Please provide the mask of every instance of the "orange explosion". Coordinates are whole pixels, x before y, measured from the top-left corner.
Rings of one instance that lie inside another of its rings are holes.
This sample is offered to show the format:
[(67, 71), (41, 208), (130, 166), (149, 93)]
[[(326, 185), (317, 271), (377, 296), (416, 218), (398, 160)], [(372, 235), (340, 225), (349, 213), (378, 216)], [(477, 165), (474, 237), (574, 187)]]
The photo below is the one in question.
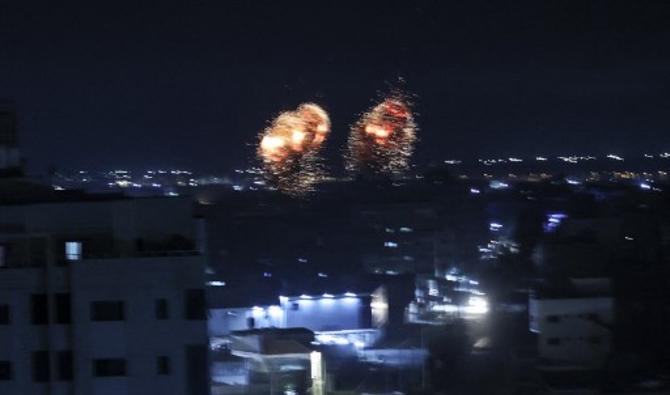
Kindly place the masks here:
[(348, 170), (356, 172), (369, 170), (376, 173), (389, 174), (398, 174), (409, 167), (409, 160), (413, 151), (416, 138), (416, 127), (409, 105), (400, 94), (396, 94), (384, 100), (362, 116), (360, 120), (352, 127), (348, 143), (347, 161), (346, 166)]
[(311, 103), (306, 103), (301, 105), (294, 111), (287, 111), (282, 113), (273, 120), (269, 127), (264, 130), (261, 136), (257, 152), (264, 166), (266, 177), (281, 190), (293, 194), (300, 194), (310, 190), (321, 177), (318, 164), (318, 152), (330, 132), (331, 124), (328, 114), (318, 105)]

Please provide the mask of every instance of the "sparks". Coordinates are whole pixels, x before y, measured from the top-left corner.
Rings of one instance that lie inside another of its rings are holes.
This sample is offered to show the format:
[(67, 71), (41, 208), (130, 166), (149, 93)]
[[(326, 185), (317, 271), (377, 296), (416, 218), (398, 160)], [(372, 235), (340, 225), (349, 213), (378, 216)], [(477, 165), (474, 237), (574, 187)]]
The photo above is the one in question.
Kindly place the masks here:
[(257, 152), (259, 158), (263, 164), (264, 173), (269, 182), (277, 187), (280, 191), (293, 195), (300, 195), (313, 190), (314, 185), (323, 178), (318, 152), (329, 134), (331, 127), (329, 116), (320, 106), (312, 103), (301, 104), (295, 111), (286, 111), (277, 116), (261, 134)]
[(413, 152), (416, 138), (416, 125), (409, 105), (402, 94), (394, 93), (367, 112), (360, 119), (351, 129), (346, 156), (346, 168), (352, 172), (363, 172), (370, 171), (381, 174), (394, 175), (400, 174), (409, 168), (409, 160)]

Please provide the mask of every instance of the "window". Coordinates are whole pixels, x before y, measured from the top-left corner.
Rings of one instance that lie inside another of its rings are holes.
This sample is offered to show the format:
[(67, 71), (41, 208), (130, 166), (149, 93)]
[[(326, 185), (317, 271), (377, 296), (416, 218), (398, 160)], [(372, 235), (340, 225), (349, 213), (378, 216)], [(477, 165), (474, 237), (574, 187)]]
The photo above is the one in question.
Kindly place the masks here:
[(546, 342), (548, 346), (549, 345), (554, 346), (560, 345), (560, 343), (561, 343), (559, 338), (548, 338)]
[(7, 267), (7, 249), (6, 245), (0, 244), (0, 268), (4, 268)]
[(202, 320), (206, 319), (205, 296), (204, 289), (190, 289), (185, 291), (185, 300), (184, 304), (185, 312), (185, 319), (190, 320)]
[(185, 373), (186, 379), (186, 392), (190, 394), (204, 394), (209, 392), (208, 364), (207, 359), (208, 351), (206, 345), (185, 345), (185, 351), (186, 369)]
[(65, 259), (68, 261), (77, 261), (82, 259), (82, 241), (66, 241), (65, 244)]
[(108, 358), (106, 359), (95, 359), (93, 362), (93, 366), (94, 376), (99, 377), (105, 377), (126, 376), (126, 360), (121, 358)]
[(57, 366), (58, 370), (57, 373), (57, 377), (59, 381), (73, 381), (73, 355), (72, 351), (59, 351), (57, 354)]
[(48, 303), (46, 294), (31, 294), (31, 320), (32, 324), (37, 325), (44, 325), (48, 323)]
[(32, 353), (32, 360), (33, 380), (36, 382), (48, 382), (50, 379), (50, 372), (49, 355), (48, 351), (37, 351)]
[(10, 324), (10, 312), (9, 305), (7, 304), (0, 304), (0, 325), (5, 325)]
[(554, 315), (549, 315), (546, 317), (546, 321), (549, 323), (557, 323), (561, 321), (561, 320), (560, 316)]
[(291, 306), (291, 310), (295, 311), (299, 310), (299, 303), (292, 303)]
[(125, 319), (124, 308), (124, 301), (97, 301), (91, 303), (91, 321), (122, 321)]
[(55, 305), (56, 315), (55, 319), (57, 324), (67, 324), (71, 323), (71, 299), (69, 293), (56, 293), (55, 296)]
[(0, 361), (0, 381), (3, 381), (12, 380), (13, 373), (12, 370), (12, 365), (10, 361)]
[(165, 356), (158, 356), (157, 359), (157, 374), (162, 375), (169, 375), (170, 373), (170, 362), (169, 357)]
[(167, 299), (161, 298), (162, 299), (157, 299), (155, 303), (155, 309), (156, 319), (161, 320), (165, 320), (169, 318), (168, 306), (168, 302)]

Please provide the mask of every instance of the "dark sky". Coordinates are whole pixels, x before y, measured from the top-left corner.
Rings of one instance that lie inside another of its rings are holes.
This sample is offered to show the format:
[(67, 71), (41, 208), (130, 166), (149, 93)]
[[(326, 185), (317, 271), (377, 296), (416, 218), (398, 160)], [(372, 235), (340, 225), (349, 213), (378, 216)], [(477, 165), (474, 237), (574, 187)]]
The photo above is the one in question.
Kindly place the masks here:
[(615, 152), (626, 153), (670, 151), (670, 2), (557, 1), (511, 2), (452, 1), (356, 2), (220, 1), (183, 2), (178, 6), (166, 1), (88, 2), (78, 6), (51, 2), (0, 1), (0, 97), (14, 100), (20, 113), (22, 146), (32, 172), (43, 172), (47, 165), (82, 168), (179, 166), (205, 170), (227, 170), (250, 161), (257, 133), (274, 114), (308, 100), (320, 102), (330, 113), (335, 127), (329, 145), (332, 164), (358, 114), (367, 109), (389, 83), (401, 75), (415, 98), (421, 137), (416, 158), (419, 163), (453, 157)]

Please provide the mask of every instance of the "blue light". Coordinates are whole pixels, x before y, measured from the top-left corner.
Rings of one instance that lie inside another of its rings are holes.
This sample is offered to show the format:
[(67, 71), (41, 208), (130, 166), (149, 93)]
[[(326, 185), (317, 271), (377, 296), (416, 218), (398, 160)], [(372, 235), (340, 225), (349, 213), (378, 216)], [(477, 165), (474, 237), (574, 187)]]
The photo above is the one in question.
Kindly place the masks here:
[(551, 233), (555, 231), (560, 225), (563, 219), (567, 218), (567, 215), (563, 213), (548, 213), (547, 216), (547, 221), (543, 225), (544, 231), (547, 233)]
[(491, 222), (489, 228), (492, 231), (496, 232), (503, 228), (503, 225), (499, 223), (495, 222)]
[(496, 180), (494, 180), (489, 183), (490, 188), (495, 189), (505, 189), (509, 187), (509, 184), (505, 182)]

